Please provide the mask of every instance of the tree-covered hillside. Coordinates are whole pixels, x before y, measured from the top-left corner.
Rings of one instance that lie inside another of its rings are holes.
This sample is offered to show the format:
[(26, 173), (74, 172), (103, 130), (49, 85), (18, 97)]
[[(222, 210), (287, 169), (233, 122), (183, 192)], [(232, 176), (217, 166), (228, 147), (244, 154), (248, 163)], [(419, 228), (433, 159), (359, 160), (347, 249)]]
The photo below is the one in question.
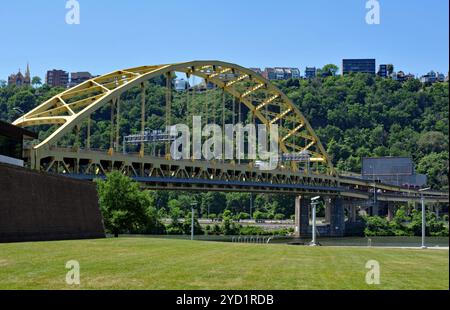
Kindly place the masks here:
[(410, 80), (403, 83), (389, 79), (383, 79), (362, 74), (347, 76), (337, 76), (321, 79), (278, 82), (280, 87), (299, 107), (309, 121), (324, 144), (336, 167), (342, 171), (361, 172), (361, 158), (369, 156), (411, 156), (416, 164), (417, 172), (427, 174), (431, 185), (436, 188), (448, 189), (449, 105), (449, 83), (440, 83), (425, 85), (418, 80)]

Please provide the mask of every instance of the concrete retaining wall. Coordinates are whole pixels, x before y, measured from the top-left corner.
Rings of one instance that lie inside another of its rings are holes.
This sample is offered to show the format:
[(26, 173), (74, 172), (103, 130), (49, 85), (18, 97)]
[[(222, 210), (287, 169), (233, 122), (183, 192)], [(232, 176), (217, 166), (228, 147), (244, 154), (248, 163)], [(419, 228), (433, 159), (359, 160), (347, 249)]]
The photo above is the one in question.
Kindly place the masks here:
[(8, 165), (0, 164), (0, 242), (32, 241), (101, 238), (105, 237), (103, 222), (99, 208), (97, 194), (95, 186), (92, 182), (75, 180), (61, 176), (37, 172), (22, 168)]

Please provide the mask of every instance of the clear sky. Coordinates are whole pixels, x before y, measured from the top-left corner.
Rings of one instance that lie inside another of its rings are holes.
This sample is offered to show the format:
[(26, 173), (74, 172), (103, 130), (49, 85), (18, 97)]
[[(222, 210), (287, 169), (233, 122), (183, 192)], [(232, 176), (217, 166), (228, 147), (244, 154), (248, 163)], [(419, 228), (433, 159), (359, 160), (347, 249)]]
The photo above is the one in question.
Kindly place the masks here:
[(340, 64), (342, 58), (376, 58), (378, 63), (394, 63), (395, 69), (422, 75), (432, 69), (447, 74), (449, 67), (449, 0), (379, 0), (381, 7), (381, 24), (368, 26), (365, 19), (366, 13), (366, 0), (229, 0), (224, 1), (204, 0), (80, 0), (80, 25), (66, 25), (66, 0), (15, 1), (1, 0), (0, 11), (1, 42), (0, 49), (0, 79), (6, 80), (7, 76), (30, 63), (32, 75), (44, 76), (47, 69), (55, 68), (70, 71), (89, 71), (94, 74), (102, 74), (118, 69), (135, 66), (208, 59), (229, 61), (248, 67), (285, 66), (299, 67), (303, 74), (305, 66), (322, 66), (328, 63)]

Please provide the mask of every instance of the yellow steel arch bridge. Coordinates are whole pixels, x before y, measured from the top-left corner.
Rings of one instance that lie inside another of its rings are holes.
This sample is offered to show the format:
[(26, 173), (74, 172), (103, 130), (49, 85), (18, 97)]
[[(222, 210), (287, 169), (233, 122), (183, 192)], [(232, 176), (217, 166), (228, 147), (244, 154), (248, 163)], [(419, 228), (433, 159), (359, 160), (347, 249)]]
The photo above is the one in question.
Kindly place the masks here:
[[(219, 61), (194, 61), (182, 63), (138, 67), (119, 70), (94, 78), (58, 94), (16, 120), (13, 125), (25, 127), (52, 125), (54, 129), (50, 135), (32, 147), (29, 156), (29, 163), (32, 169), (65, 174), (90, 179), (101, 176), (112, 170), (120, 170), (151, 188), (193, 190), (243, 191), (306, 194), (319, 193), (330, 195), (337, 195), (351, 199), (370, 199), (375, 194), (379, 200), (392, 201), (419, 201), (420, 193), (414, 190), (338, 175), (322, 144), (308, 121), (290, 99), (277, 87), (260, 75), (241, 66)], [(139, 154), (120, 153), (119, 129), (121, 110), (121, 95), (133, 88), (139, 87), (141, 92), (141, 133), (145, 131), (146, 99), (146, 81), (163, 76), (166, 82), (165, 105), (165, 126), (172, 126), (172, 79), (177, 72), (185, 74), (188, 78), (195, 76), (214, 86), (222, 95), (222, 109), (225, 109), (225, 96), (233, 98), (233, 120), (235, 104), (247, 110), (253, 123), (263, 124), (268, 127), (277, 124), (280, 132), (279, 146), (282, 153), (295, 153), (308, 151), (311, 167), (301, 167), (295, 162), (282, 163), (274, 171), (260, 171), (253, 162), (238, 163), (231, 161), (174, 160), (170, 158), (167, 144), (164, 156), (148, 155), (142, 142)], [(90, 147), (91, 116), (104, 106), (111, 106), (111, 129), (109, 150), (97, 151)], [(426, 194), (428, 200), (438, 202), (448, 202), (448, 193), (430, 192)], [(69, 133), (77, 136), (73, 147), (58, 147), (58, 142)], [(84, 148), (80, 148), (79, 135), (83, 127), (87, 132), (87, 140)]]

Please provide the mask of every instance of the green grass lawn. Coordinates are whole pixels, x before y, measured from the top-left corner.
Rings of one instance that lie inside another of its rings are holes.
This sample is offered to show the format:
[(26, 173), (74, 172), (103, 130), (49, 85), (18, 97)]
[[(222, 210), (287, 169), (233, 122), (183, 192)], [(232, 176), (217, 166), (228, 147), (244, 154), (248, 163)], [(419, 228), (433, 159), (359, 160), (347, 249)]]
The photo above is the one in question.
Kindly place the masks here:
[[(66, 272), (65, 265), (68, 260), (78, 260), (81, 267), (81, 285), (77, 289), (290, 289), (449, 289), (449, 252), (445, 250), (423, 250), (337, 247), (312, 247), (281, 245), (257, 245), (143, 238), (120, 238), (95, 240), (4, 244), (0, 244), (0, 289), (74, 289), (65, 283)], [(373, 286), (365, 284), (365, 265), (368, 260), (377, 260), (381, 267), (381, 285)]]

